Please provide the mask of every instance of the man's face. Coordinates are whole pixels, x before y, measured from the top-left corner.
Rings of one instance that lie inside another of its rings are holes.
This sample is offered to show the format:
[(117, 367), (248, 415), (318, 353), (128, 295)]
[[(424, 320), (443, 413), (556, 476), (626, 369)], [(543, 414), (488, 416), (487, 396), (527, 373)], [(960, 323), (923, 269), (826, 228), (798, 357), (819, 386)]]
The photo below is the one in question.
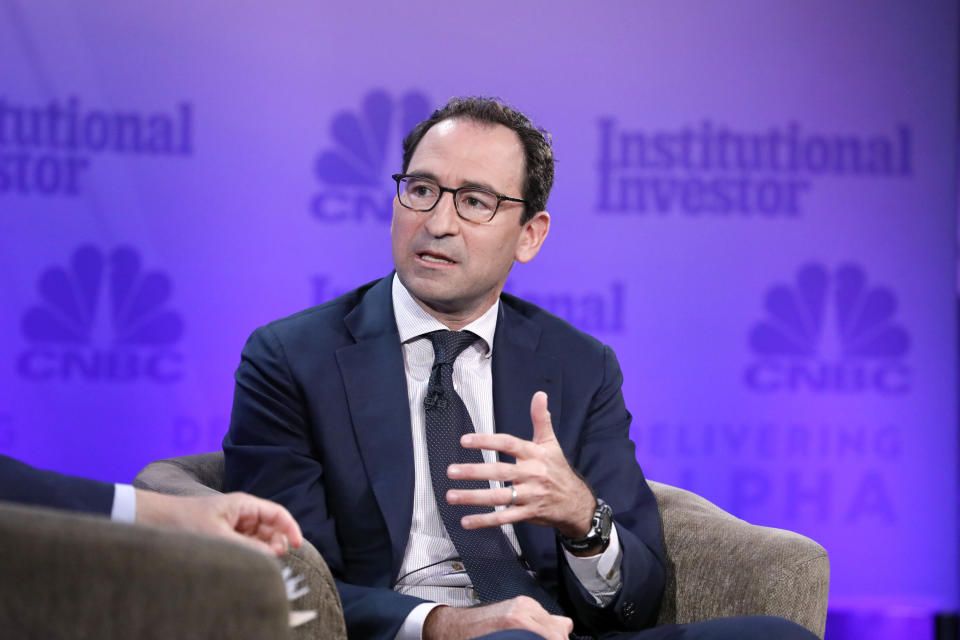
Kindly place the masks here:
[[(492, 221), (482, 224), (465, 221), (457, 215), (451, 193), (444, 193), (432, 211), (422, 212), (407, 209), (394, 199), (391, 229), (393, 258), (401, 282), (424, 308), (443, 321), (451, 320), (461, 326), (482, 314), (499, 296), (514, 261), (527, 262), (535, 256), (549, 229), (549, 215), (541, 211), (523, 225), (519, 224), (524, 204), (503, 201)], [(496, 193), (518, 198), (522, 196), (524, 157), (522, 145), (516, 133), (503, 125), (479, 123), (469, 119), (457, 118), (442, 121), (430, 128), (421, 140), (410, 161), (407, 173), (432, 178), (444, 187), (481, 186)]]

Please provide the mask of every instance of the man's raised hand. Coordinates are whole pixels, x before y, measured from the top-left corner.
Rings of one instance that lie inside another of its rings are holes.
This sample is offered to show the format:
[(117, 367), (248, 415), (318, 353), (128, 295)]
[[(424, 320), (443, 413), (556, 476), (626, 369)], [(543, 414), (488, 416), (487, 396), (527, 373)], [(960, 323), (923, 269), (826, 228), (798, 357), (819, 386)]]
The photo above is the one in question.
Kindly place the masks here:
[(449, 503), (491, 506), (509, 505), (506, 509), (464, 517), (460, 523), (466, 530), (523, 521), (554, 527), (563, 535), (575, 538), (584, 536), (589, 530), (596, 502), (591, 490), (570, 467), (555, 436), (547, 403), (547, 394), (538, 390), (531, 399), (531, 418), (533, 425), (533, 441), (527, 441), (508, 434), (466, 434), (461, 439), (461, 445), (467, 448), (488, 449), (511, 455), (516, 459), (516, 463), (453, 464), (448, 469), (448, 478), (469, 480), (493, 480), (513, 483), (505, 488), (470, 490), (448, 490), (446, 497)]

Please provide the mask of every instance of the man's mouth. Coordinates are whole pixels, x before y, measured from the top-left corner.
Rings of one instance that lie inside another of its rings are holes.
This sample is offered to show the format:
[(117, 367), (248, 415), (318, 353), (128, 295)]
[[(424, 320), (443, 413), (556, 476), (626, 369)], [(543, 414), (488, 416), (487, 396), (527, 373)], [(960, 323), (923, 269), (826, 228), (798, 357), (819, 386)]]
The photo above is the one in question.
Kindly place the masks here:
[(429, 262), (439, 264), (456, 264), (453, 260), (437, 254), (423, 252), (417, 254), (419, 258), (426, 262)]

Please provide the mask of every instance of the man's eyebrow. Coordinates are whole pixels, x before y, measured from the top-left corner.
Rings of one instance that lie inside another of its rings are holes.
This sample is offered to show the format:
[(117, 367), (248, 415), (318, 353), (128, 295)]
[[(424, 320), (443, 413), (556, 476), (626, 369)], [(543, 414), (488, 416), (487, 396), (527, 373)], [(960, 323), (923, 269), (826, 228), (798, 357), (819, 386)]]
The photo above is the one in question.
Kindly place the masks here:
[[(500, 191), (488, 183), (476, 180), (465, 180), (458, 188), (466, 187), (467, 188), (478, 188), (486, 190), (496, 194), (502, 193)], [(406, 175), (429, 179), (439, 184), (440, 182), (435, 174), (429, 171), (412, 171)]]
[(439, 185), (439, 182), (435, 174), (428, 171), (412, 171), (406, 174), (410, 176), (428, 179), (438, 183)]
[(487, 183), (479, 181), (466, 181), (460, 186), (471, 188), (478, 188), (486, 190), (496, 194), (502, 193), (500, 191)]

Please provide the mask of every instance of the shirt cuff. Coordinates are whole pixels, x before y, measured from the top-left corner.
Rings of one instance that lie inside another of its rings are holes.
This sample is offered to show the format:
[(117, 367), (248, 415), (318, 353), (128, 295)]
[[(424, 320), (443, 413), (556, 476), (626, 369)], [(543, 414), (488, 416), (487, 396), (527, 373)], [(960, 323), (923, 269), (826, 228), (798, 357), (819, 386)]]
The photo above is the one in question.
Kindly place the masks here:
[(421, 640), (423, 625), (428, 614), (435, 608), (439, 606), (445, 606), (440, 603), (425, 602), (414, 607), (407, 616), (396, 635), (394, 640)]
[(622, 578), (620, 570), (622, 558), (622, 548), (620, 544), (616, 525), (611, 527), (610, 539), (607, 548), (601, 553), (593, 556), (579, 557), (562, 548), (568, 565), (581, 584), (594, 598), (599, 606), (604, 606), (612, 600), (622, 585)]
[(115, 484), (114, 499), (110, 516), (112, 520), (121, 522), (132, 523), (135, 521), (136, 509), (136, 496), (134, 486), (123, 484)]

